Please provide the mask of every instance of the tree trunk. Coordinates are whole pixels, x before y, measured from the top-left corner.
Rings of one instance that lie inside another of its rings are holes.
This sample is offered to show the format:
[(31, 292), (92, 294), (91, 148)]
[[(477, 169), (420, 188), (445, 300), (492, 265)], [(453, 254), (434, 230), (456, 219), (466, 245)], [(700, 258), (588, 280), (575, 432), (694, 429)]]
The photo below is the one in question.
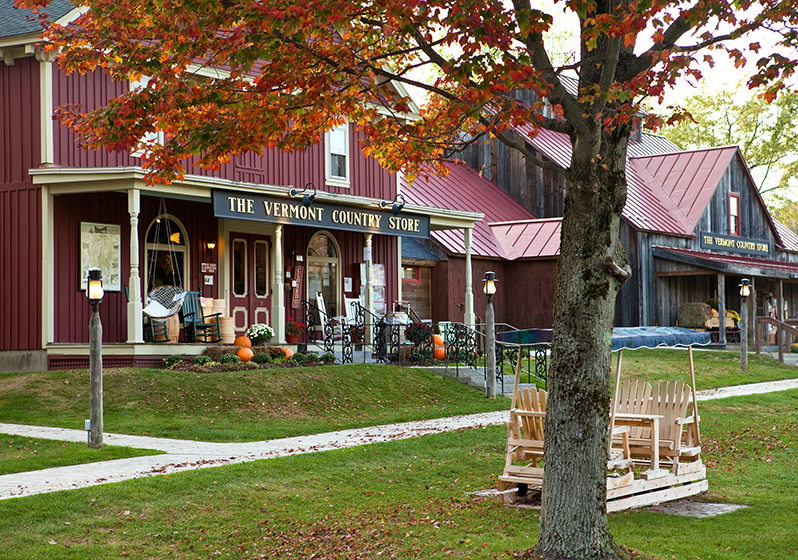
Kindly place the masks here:
[(585, 157), (576, 144), (572, 161), (573, 179), (566, 194), (554, 306), (554, 328), (545, 433), (545, 465), (540, 536), (535, 553), (545, 560), (615, 559), (622, 557), (608, 529), (606, 511), (606, 474), (608, 417), (610, 400), (611, 338), (617, 292), (630, 272), (619, 238), (620, 214), (625, 202), (626, 190), (625, 166), (627, 133), (616, 131), (612, 137), (604, 136), (601, 157)]

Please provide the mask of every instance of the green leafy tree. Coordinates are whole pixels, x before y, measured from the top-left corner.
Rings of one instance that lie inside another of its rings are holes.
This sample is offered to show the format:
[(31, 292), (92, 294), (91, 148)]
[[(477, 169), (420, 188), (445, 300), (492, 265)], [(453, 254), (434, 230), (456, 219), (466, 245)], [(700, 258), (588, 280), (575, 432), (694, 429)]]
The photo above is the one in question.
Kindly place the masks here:
[(765, 193), (797, 186), (798, 166), (798, 94), (789, 91), (770, 104), (754, 92), (750, 92), (750, 97), (741, 102), (736, 100), (742, 85), (735, 91), (722, 91), (715, 93), (701, 92), (689, 98), (684, 105), (692, 117), (662, 131), (665, 136), (683, 149), (692, 149), (733, 145), (739, 146), (750, 169), (761, 171), (760, 193)]
[[(118, 150), (136, 149), (147, 132), (163, 131), (167, 142), (145, 146), (150, 180), (179, 180), (185, 161), (213, 167), (239, 153), (270, 148), (294, 150), (319, 141), (320, 133), (347, 119), (364, 135), (363, 150), (391, 169), (416, 173), (436, 170), (444, 149), (458, 149), (491, 136), (524, 154), (528, 161), (561, 174), (569, 183), (565, 201), (554, 307), (554, 328), (546, 424), (546, 467), (539, 540), (532, 554), (544, 559), (617, 559), (624, 555), (608, 531), (605, 497), (612, 326), (616, 294), (631, 272), (619, 238), (620, 216), (626, 200), (625, 164), (629, 137), (644, 99), (657, 98), (685, 76), (702, 77), (698, 62), (718, 51), (742, 64), (745, 54), (731, 43), (754, 30), (773, 29), (782, 53), (791, 53), (798, 42), (796, 0), (739, 2), (726, 0), (686, 3), (669, 0), (567, 0), (555, 6), (579, 20), (577, 60), (557, 65), (547, 47), (553, 16), (526, 0), (81, 0), (89, 8), (73, 25), (53, 27), (46, 37), (61, 51), (61, 65), (69, 71), (101, 70), (120, 80), (148, 76), (148, 83), (87, 114), (66, 107), (61, 119), (84, 135), (88, 146)], [(568, 165), (542, 159), (509, 131), (520, 124), (565, 134), (571, 139), (572, 155)], [(796, 62), (788, 55), (765, 53), (750, 86), (765, 86), (768, 101), (787, 88)], [(398, 86), (412, 84), (428, 94), (420, 115), (408, 115), (411, 105)], [(531, 90), (537, 98), (530, 106), (518, 101), (517, 90)], [(578, 77), (574, 88), (565, 88), (559, 76), (568, 70)], [(436, 78), (428, 82), (414, 78), (429, 67)], [(29, 5), (46, 4), (48, 0), (15, 0)], [(546, 98), (553, 111), (542, 112)], [(745, 50), (759, 51), (758, 43)]]

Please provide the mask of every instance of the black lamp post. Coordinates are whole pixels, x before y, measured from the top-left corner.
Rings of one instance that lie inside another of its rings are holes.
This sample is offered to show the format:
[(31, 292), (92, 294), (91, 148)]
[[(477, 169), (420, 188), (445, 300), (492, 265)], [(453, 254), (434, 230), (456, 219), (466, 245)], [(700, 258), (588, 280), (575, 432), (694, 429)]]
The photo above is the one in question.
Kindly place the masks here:
[(103, 399), (102, 376), (102, 326), (99, 315), (99, 305), (102, 301), (104, 293), (102, 282), (102, 270), (93, 267), (88, 272), (86, 295), (88, 301), (92, 309), (89, 327), (90, 382), (90, 419), (88, 445), (92, 448), (101, 448), (103, 444)]
[(494, 312), (492, 300), (496, 290), (496, 281), (494, 272), (490, 271), (485, 274), (483, 290), (487, 297), (486, 318), (486, 358), (487, 362), (486, 366), (487, 374), (487, 398), (495, 398), (496, 394), (496, 349), (495, 326)]
[(748, 307), (747, 300), (750, 295), (750, 280), (746, 278), (743, 278), (740, 285), (741, 305), (741, 330), (740, 335), (741, 339), (741, 370), (747, 370), (748, 332)]

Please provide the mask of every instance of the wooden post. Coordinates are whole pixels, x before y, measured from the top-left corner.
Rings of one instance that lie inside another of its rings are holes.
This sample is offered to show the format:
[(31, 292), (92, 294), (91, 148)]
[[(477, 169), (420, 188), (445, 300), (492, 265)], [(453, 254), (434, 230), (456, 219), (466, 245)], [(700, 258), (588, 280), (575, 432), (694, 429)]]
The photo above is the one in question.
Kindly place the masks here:
[(741, 321), (742, 323), (740, 331), (741, 353), (741, 369), (746, 371), (747, 367), (748, 339), (748, 297), (741, 297)]
[(90, 415), (89, 448), (101, 448), (103, 444), (103, 390), (102, 379), (103, 375), (102, 356), (102, 326), (99, 315), (98, 305), (92, 305), (92, 310), (89, 327), (90, 380)]
[(725, 273), (718, 273), (717, 280), (717, 294), (719, 319), (718, 344), (725, 345), (726, 341), (725, 314), (726, 309), (725, 290)]
[(700, 436), (697, 406), (697, 393), (692, 346), (688, 346), (688, 351), (690, 372), (692, 392), (693, 402), (693, 412), (696, 429), (697, 445), (700, 445)]
[(611, 402), (610, 421), (608, 439), (608, 458), (611, 452), (612, 440), (614, 429), (616, 411), (619, 393), (620, 376), (622, 359), (623, 349), (618, 350), (618, 357), (616, 369), (614, 393), (614, 397)]
[(784, 364), (784, 343), (783, 336), (784, 338), (783, 323), (783, 284), (781, 279), (777, 283), (776, 306), (776, 317), (778, 321), (776, 336), (776, 343), (778, 347), (779, 362)]

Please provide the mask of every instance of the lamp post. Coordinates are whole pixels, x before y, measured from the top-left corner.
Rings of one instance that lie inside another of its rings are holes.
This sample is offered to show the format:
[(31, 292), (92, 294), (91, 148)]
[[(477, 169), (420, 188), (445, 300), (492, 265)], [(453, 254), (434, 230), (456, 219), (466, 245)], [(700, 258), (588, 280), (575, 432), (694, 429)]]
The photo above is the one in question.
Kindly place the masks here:
[(86, 295), (88, 301), (92, 308), (89, 326), (90, 383), (90, 419), (88, 445), (92, 448), (101, 448), (103, 444), (103, 399), (102, 376), (102, 326), (99, 315), (99, 305), (102, 301), (104, 293), (102, 282), (102, 270), (97, 268), (91, 268), (88, 272)]
[(496, 281), (494, 272), (490, 271), (485, 274), (483, 290), (487, 297), (486, 318), (486, 358), (487, 362), (486, 366), (487, 374), (487, 398), (496, 398), (496, 351), (495, 328), (494, 312), (492, 300), (496, 290)]
[(750, 295), (750, 280), (746, 278), (743, 278), (740, 285), (741, 305), (741, 330), (740, 334), (741, 338), (741, 369), (746, 371), (747, 367), (748, 335), (748, 329), (747, 325), (748, 321), (748, 309), (747, 300)]

